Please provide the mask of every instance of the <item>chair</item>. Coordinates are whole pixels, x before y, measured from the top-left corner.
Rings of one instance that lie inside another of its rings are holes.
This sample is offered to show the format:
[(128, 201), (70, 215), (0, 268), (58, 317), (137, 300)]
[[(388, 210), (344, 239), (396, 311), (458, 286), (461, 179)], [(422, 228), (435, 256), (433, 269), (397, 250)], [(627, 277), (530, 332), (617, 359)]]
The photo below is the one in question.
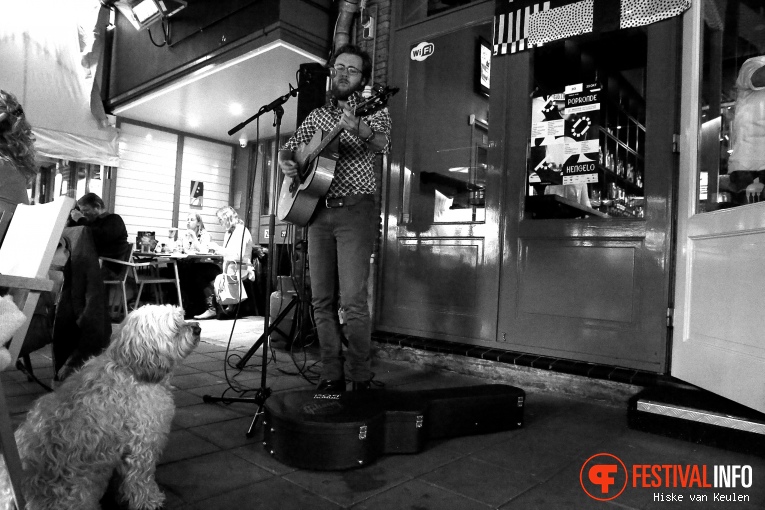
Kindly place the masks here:
[(119, 259), (115, 259), (106, 257), (98, 257), (102, 265), (104, 261), (113, 263), (120, 266), (120, 270), (113, 279), (104, 279), (105, 286), (112, 285), (120, 285), (125, 316), (126, 318), (129, 312), (126, 288), (127, 279), (132, 273), (135, 278), (135, 265), (132, 258), (134, 243), (127, 243)]
[[(136, 262), (133, 258), (132, 244), (126, 261), (103, 257), (99, 257), (103, 261), (107, 261), (125, 267), (125, 272), (120, 279), (104, 281), (108, 284), (120, 284), (123, 292), (123, 299), (126, 316), (128, 312), (127, 299), (125, 285), (127, 277), (131, 274), (138, 287), (134, 308), (138, 308), (145, 284), (154, 285), (159, 304), (164, 302), (160, 285), (164, 283), (170, 283), (175, 285), (178, 297), (178, 305), (182, 307), (182, 298), (179, 274), (176, 260), (170, 257), (154, 257), (150, 260)], [(160, 272), (161, 268), (172, 266), (174, 277), (163, 277)]]
[[(154, 285), (155, 291), (155, 295), (158, 299), (159, 305), (164, 303), (161, 284), (166, 283), (174, 284), (176, 288), (178, 300), (178, 306), (183, 306), (178, 267), (176, 260), (170, 257), (161, 257), (142, 263), (146, 269), (142, 271), (136, 271), (135, 281), (139, 286), (135, 307), (139, 307), (141, 295), (144, 287), (146, 284)], [(160, 269), (172, 266), (173, 270), (173, 277), (162, 277)]]
[[(48, 279), (48, 273), (70, 210), (74, 207), (74, 199), (66, 197), (47, 204), (30, 206), (22, 205), (17, 206), (0, 249), (0, 287), (7, 288), (15, 303), (22, 311), (27, 320), (14, 333), (9, 343), (10, 362), (7, 366), (14, 366), (21, 350), (41, 292), (50, 292), (54, 287), (54, 283)], [(0, 380), (0, 441), (8, 470), (17, 508), (26, 508), (20, 488), (23, 473), (10, 417), (6, 403), (4, 390)]]

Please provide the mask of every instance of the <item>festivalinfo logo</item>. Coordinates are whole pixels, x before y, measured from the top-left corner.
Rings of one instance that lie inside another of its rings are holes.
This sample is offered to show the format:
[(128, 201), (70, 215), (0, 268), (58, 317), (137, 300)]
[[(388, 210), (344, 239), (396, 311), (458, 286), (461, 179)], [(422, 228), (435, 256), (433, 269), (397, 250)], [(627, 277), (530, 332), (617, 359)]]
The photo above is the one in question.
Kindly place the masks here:
[[(627, 488), (653, 491), (652, 500), (656, 502), (751, 502), (749, 494), (743, 494), (729, 491), (721, 492), (715, 489), (752, 488), (753, 472), (751, 465), (743, 465), (665, 464), (633, 464), (629, 467), (618, 457), (609, 453), (597, 453), (584, 462), (580, 471), (580, 484), (585, 493), (591, 498), (598, 501), (610, 501), (619, 497)], [(674, 489), (699, 489), (694, 493), (678, 493)]]

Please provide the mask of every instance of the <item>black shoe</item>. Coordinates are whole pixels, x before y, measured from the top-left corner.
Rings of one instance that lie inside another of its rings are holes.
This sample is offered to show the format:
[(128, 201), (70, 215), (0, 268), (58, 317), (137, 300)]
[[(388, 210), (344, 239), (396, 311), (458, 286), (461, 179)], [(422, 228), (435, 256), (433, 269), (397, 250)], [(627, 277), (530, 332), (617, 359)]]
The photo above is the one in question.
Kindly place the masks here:
[(346, 384), (344, 379), (338, 380), (330, 380), (326, 379), (320, 381), (315, 390), (315, 398), (339, 398), (340, 394), (345, 392), (346, 388)]
[(371, 380), (366, 380), (368, 381), (356, 382), (357, 381), (352, 382), (352, 391), (361, 391), (370, 390), (371, 388)]

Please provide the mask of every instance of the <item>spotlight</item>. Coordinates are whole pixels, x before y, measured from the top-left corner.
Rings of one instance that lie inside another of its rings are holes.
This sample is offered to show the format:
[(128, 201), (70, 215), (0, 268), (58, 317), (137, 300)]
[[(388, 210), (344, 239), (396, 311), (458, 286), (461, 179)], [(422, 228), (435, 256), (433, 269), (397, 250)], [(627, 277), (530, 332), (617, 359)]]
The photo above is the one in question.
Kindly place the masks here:
[(129, 20), (136, 30), (141, 30), (145, 29), (156, 22), (169, 17), (175, 14), (187, 6), (187, 0), (119, 0), (112, 4)]

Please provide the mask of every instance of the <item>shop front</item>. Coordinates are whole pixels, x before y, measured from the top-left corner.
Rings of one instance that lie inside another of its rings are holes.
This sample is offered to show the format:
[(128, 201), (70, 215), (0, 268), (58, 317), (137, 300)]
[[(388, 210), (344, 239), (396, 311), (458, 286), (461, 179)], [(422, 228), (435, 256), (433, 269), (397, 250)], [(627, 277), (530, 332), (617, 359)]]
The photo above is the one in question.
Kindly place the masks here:
[[(405, 89), (404, 97), (390, 104), (395, 130), (387, 188), (376, 329), (524, 354), (652, 372), (668, 373), (673, 292), (673, 209), (676, 207), (678, 160), (677, 136), (680, 112), (681, 16), (689, 2), (678, 2), (680, 9), (651, 18), (650, 23), (631, 23), (628, 13), (602, 13), (598, 1), (588, 27), (577, 26), (576, 37), (540, 31), (534, 41), (517, 35), (530, 28), (530, 13), (542, 13), (542, 8), (501, 10), (502, 5), (531, 4), (531, 2), (463, 2), (463, 6), (434, 10), (432, 2), (407, 2), (395, 15), (399, 24), (393, 33), (390, 82)], [(548, 13), (564, 20), (587, 24), (562, 2)], [(619, 29), (619, 15), (631, 28)]]

